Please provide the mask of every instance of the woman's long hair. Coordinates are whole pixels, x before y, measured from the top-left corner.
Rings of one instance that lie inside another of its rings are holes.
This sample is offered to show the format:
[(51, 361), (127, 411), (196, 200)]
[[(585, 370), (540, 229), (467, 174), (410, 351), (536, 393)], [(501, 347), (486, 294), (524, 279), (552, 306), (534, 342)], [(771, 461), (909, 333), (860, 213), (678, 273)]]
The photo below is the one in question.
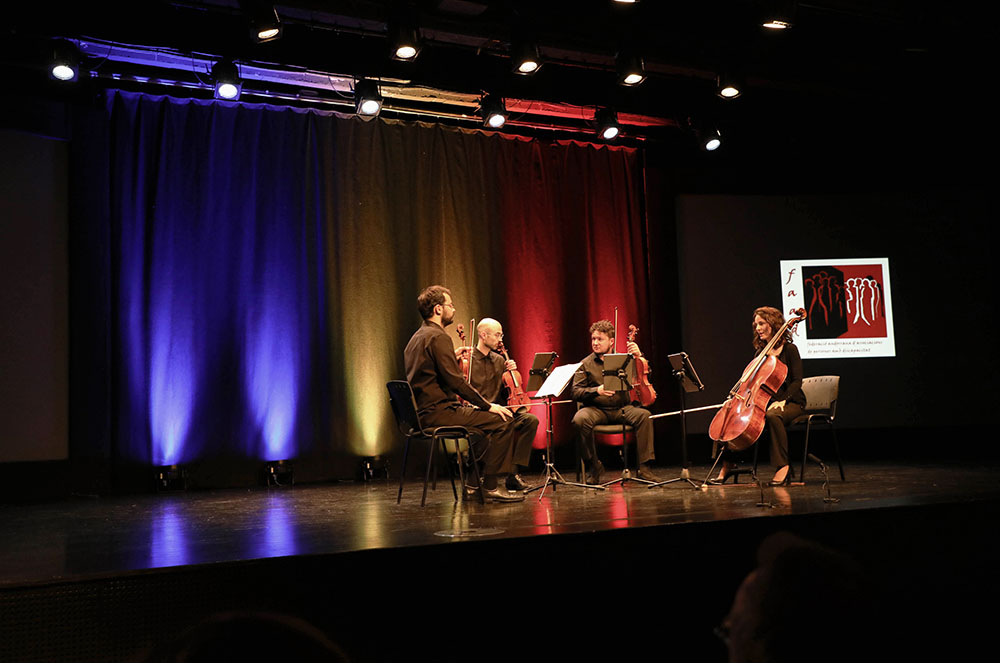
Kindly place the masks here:
[[(757, 308), (754, 312), (753, 318), (759, 315), (770, 325), (772, 334), (776, 334), (784, 324), (785, 320), (781, 311), (773, 307), (766, 306)], [(755, 350), (760, 351), (768, 342), (761, 340), (755, 329), (753, 331), (753, 343)], [(777, 348), (787, 342), (792, 342), (792, 334), (789, 328), (785, 333), (784, 338), (777, 343)]]

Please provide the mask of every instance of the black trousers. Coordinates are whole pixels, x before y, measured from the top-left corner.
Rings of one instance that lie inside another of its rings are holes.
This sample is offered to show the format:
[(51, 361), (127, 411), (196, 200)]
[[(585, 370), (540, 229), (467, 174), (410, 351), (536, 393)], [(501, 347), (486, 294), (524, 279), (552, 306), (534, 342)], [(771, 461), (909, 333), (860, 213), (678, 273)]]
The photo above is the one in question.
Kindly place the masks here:
[[(434, 409), (420, 414), (422, 425), (435, 427), (450, 425), (464, 426), (469, 429), (472, 438), (471, 443), (477, 459), (481, 459), (484, 464), (484, 472), (488, 478), (511, 473), (512, 469), (515, 430), (513, 420), (504, 420), (498, 415), (475, 408), (462, 406), (448, 406)], [(485, 486), (492, 488), (492, 481), (488, 481)]]
[(772, 464), (776, 469), (789, 464), (788, 453), (788, 444), (787, 425), (804, 413), (804, 409), (798, 404), (785, 402), (784, 408), (768, 408), (765, 415), (765, 420), (770, 436), (770, 459)]
[(639, 463), (646, 463), (654, 458), (653, 433), (653, 422), (649, 420), (650, 411), (630, 405), (623, 410), (619, 408), (606, 410), (594, 407), (584, 407), (578, 410), (572, 420), (577, 432), (578, 453), (583, 461), (589, 464), (596, 456), (596, 451), (593, 432), (594, 425), (611, 424), (624, 422), (634, 427)]
[(513, 462), (522, 466), (528, 466), (539, 421), (538, 417), (528, 412), (519, 413), (515, 412), (514, 416), (515, 444), (514, 442)]

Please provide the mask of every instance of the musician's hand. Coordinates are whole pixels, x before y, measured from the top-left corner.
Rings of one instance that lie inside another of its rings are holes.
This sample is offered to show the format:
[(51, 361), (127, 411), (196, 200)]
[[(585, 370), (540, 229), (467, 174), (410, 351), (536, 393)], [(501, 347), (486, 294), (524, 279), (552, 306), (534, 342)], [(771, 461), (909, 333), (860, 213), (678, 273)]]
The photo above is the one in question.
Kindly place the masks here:
[(641, 355), (641, 352), (638, 346), (635, 342), (627, 342), (626, 349), (627, 353), (631, 354), (638, 359)]
[(776, 401), (771, 403), (767, 408), (768, 412), (773, 411), (781, 413), (784, 409), (786, 403), (785, 399), (781, 401)]
[(464, 358), (468, 358), (471, 357), (472, 346), (461, 346), (454, 349), (455, 350), (456, 359), (460, 360)]
[(597, 390), (597, 394), (601, 396), (610, 397), (615, 396), (616, 392), (603, 389), (603, 387), (599, 387)]
[(512, 418), (513, 416), (512, 412), (508, 408), (498, 404), (492, 403), (489, 410), (492, 413), (499, 415), (503, 420), (507, 420)]
[(517, 370), (517, 366), (515, 361), (513, 360), (507, 360), (505, 364), (505, 370), (510, 371), (512, 371)]

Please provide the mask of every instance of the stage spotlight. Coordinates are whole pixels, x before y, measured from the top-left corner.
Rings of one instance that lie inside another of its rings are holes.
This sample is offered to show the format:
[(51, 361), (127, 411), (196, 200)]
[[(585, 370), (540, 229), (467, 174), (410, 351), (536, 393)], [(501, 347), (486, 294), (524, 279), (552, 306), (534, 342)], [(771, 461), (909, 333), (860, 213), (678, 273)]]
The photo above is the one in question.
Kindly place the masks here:
[(216, 99), (233, 100), (237, 100), (241, 94), (242, 84), (236, 65), (231, 61), (225, 60), (217, 63), (213, 66), (211, 74), (214, 84), (215, 91), (214, 95)]
[(722, 73), (717, 78), (717, 95), (725, 99), (733, 99), (739, 97), (742, 93), (742, 84), (736, 77), (729, 73)]
[(616, 57), (616, 69), (619, 84), (627, 86), (636, 86), (643, 82), (646, 78), (643, 61), (637, 54), (623, 51), (618, 53)]
[(792, 28), (796, 4), (795, 0), (771, 0), (764, 9), (761, 26), (767, 29), (777, 31)]
[(503, 127), (507, 119), (507, 112), (502, 98), (490, 95), (485, 95), (480, 102), (480, 114), (485, 125), (491, 128), (496, 129)]
[(251, 38), (258, 43), (263, 43), (276, 40), (282, 36), (283, 26), (275, 8), (271, 3), (254, 1), (241, 3), (249, 14)]
[(363, 79), (356, 82), (354, 89), (356, 114), (364, 116), (377, 116), (382, 108), (383, 100), (376, 82), (368, 79)]
[(713, 127), (709, 127), (701, 133), (700, 141), (700, 145), (703, 150), (711, 152), (717, 150), (722, 144), (722, 139), (721, 134), (717, 128)]
[(183, 467), (176, 465), (170, 465), (156, 467), (154, 474), (156, 481), (157, 492), (180, 491), (186, 490), (187, 486), (187, 472)]
[(522, 75), (529, 75), (537, 72), (540, 68), (542, 63), (539, 54), (537, 46), (530, 42), (523, 41), (521, 42), (515, 42), (512, 46), (512, 57), (511, 59), (513, 72)]
[(294, 475), (291, 461), (287, 460), (268, 461), (264, 467), (264, 478), (266, 486), (278, 486), (285, 487), (294, 485)]
[(392, 52), (392, 58), (396, 60), (407, 61), (411, 61), (415, 59), (419, 53), (421, 46), (417, 29), (413, 26), (409, 25), (405, 25), (401, 22), (394, 22), (389, 25), (389, 36)]
[(595, 121), (597, 133), (603, 140), (613, 140), (620, 134), (620, 127), (618, 123), (616, 113), (609, 109), (605, 108), (598, 110), (595, 114)]
[(383, 479), (388, 479), (389, 465), (389, 460), (381, 455), (363, 457), (360, 464), (359, 473), (360, 480), (367, 482)]
[(49, 67), (49, 78), (64, 82), (72, 82), (77, 80), (79, 73), (81, 59), (79, 51), (74, 44), (65, 40), (57, 40), (52, 47), (52, 58)]

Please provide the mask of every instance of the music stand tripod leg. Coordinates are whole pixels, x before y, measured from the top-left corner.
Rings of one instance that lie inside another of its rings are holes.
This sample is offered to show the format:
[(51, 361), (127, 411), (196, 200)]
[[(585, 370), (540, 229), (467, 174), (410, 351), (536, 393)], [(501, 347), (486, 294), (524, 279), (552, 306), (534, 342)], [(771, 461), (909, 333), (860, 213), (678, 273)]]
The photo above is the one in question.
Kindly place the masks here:
[(554, 493), (558, 485), (565, 485), (600, 490), (604, 490), (604, 486), (583, 484), (565, 480), (555, 467), (552, 461), (552, 442), (553, 438), (552, 415), (552, 407), (551, 396), (546, 396), (546, 403), (547, 422), (546, 435), (546, 449), (545, 480), (538, 486), (533, 487), (524, 493), (529, 493), (539, 489), (539, 501), (541, 501), (547, 487), (551, 485)]

